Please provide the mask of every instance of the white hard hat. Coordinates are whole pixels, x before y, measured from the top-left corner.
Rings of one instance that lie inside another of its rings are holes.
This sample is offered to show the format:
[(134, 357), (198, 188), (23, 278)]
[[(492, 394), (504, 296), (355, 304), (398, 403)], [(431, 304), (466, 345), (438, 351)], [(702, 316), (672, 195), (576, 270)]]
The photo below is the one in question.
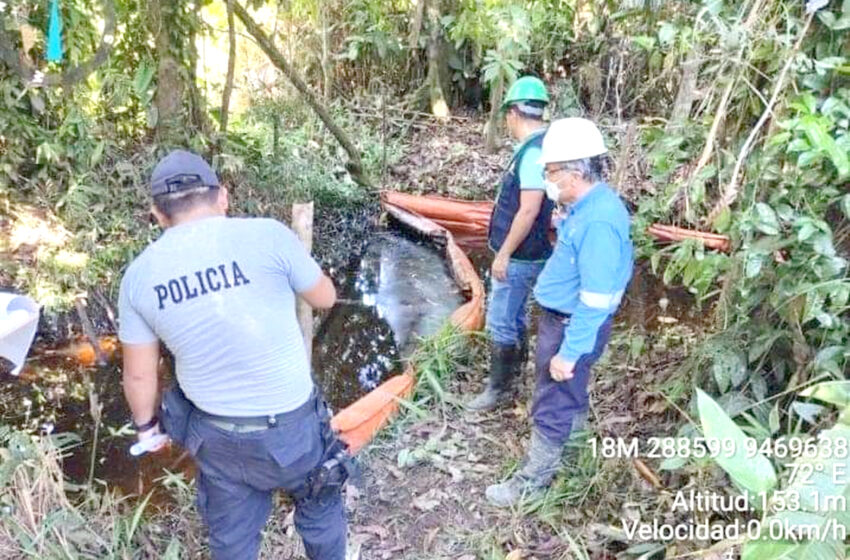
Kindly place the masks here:
[(543, 164), (578, 160), (607, 153), (607, 149), (600, 131), (593, 122), (583, 118), (564, 118), (552, 122), (545, 135), (542, 145), (542, 154), (537, 163)]

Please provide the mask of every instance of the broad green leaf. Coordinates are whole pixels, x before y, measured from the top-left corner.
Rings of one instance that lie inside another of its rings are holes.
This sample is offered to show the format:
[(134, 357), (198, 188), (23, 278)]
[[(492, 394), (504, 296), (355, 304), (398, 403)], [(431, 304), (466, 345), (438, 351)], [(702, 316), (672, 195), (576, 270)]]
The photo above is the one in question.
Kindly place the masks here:
[(768, 386), (762, 375), (758, 372), (753, 372), (749, 379), (750, 379), (750, 387), (753, 395), (757, 401), (764, 401), (768, 395)]
[(767, 204), (762, 202), (760, 202), (755, 205), (755, 225), (758, 230), (768, 235), (777, 235), (779, 232), (779, 224), (777, 216), (773, 208)]
[(746, 278), (753, 278), (759, 275), (761, 271), (763, 262), (763, 255), (759, 253), (751, 252), (746, 254), (745, 273)]
[(832, 238), (830, 234), (822, 234), (815, 237), (812, 246), (815, 252), (823, 256), (831, 257), (835, 255), (835, 250)]
[(728, 207), (726, 207), (721, 211), (715, 219), (712, 225), (719, 233), (724, 233), (728, 232), (731, 225), (732, 214)]
[(820, 231), (810, 220), (802, 224), (800, 228), (797, 233), (797, 237), (798, 241), (805, 241), (809, 239), (814, 235)]
[(774, 488), (777, 483), (776, 473), (770, 461), (760, 453), (755, 453), (753, 457), (747, 457), (747, 441), (754, 439), (747, 437), (741, 429), (711, 397), (701, 390), (697, 388), (697, 399), (701, 425), (706, 438), (716, 438), (721, 441), (732, 441), (735, 445), (733, 453), (727, 455), (722, 453), (713, 459), (726, 471), (734, 482), (745, 489), (755, 493), (766, 492)]
[(647, 36), (636, 36), (632, 37), (632, 41), (640, 47), (647, 51), (651, 51), (655, 46), (656, 41), (655, 38)]
[(664, 47), (668, 47), (672, 45), (676, 37), (677, 33), (677, 27), (669, 22), (664, 22), (661, 26), (658, 33), (658, 39), (660, 44)]
[(768, 331), (758, 336), (748, 347), (747, 357), (748, 361), (751, 364), (759, 360), (768, 352), (769, 352), (777, 340), (782, 336), (782, 332), (772, 332)]
[(823, 156), (821, 152), (812, 150), (813, 151), (809, 151), (801, 153), (797, 161), (797, 165), (801, 168), (805, 168), (810, 167), (814, 164), (822, 160)]
[(768, 422), (769, 428), (772, 435), (779, 431), (780, 427), (780, 413), (778, 403), (773, 406), (769, 415)]
[(729, 389), (730, 385), (736, 388), (745, 379), (747, 371), (745, 361), (739, 353), (735, 352), (723, 352), (715, 355), (712, 367), (712, 371), (721, 393), (725, 393)]
[(780, 220), (784, 221), (789, 222), (793, 221), (795, 216), (795, 210), (789, 205), (785, 203), (780, 203), (775, 206), (775, 210)]
[(824, 123), (826, 119), (816, 116), (806, 116), (800, 120), (800, 126), (806, 135), (813, 149), (821, 151), (829, 157), (841, 177), (850, 174), (850, 158), (844, 149), (840, 148), (833, 137), (831, 136)]
[(810, 541), (806, 540), (795, 542), (791, 540), (774, 538), (781, 534), (790, 534), (795, 531), (801, 534), (813, 534), (826, 526), (829, 518), (808, 512), (795, 511), (779, 513), (766, 519), (762, 523), (762, 539), (755, 541), (746, 542), (742, 555), (742, 560), (836, 560), (844, 558), (843, 546), (841, 542), (833, 538), (822, 541)]
[(714, 16), (719, 15), (723, 7), (723, 3), (722, 0), (705, 0), (704, 5), (708, 12)]
[[(806, 452), (795, 460), (789, 471), (794, 477), (784, 492), (785, 497), (799, 498), (798, 510), (779, 513), (764, 520), (762, 539), (746, 542), (742, 558), (749, 560), (769, 560), (781, 558), (791, 560), (825, 560), (844, 559), (846, 552), (842, 540), (850, 526), (850, 512), (845, 506), (850, 497), (850, 456), (845, 452), (847, 441), (850, 436), (850, 427), (839, 424), (818, 434), (817, 452), (812, 456)], [(820, 527), (819, 540), (783, 540), (766, 536), (771, 523), (779, 523), (778, 527)]]
[(820, 111), (823, 115), (828, 116), (835, 120), (837, 120), (843, 116), (846, 117), (850, 116), (850, 107), (845, 103), (836, 97), (829, 97), (820, 108)]
[(182, 556), (182, 547), (180, 541), (177, 537), (172, 537), (172, 538), (163, 556), (163, 560), (180, 560)]
[(142, 97), (144, 93), (146, 93), (151, 84), (154, 73), (154, 65), (143, 62), (137, 69), (133, 81), (133, 88), (137, 96)]
[(798, 138), (790, 142), (787, 148), (787, 152), (802, 152), (810, 150), (811, 146), (808, 141), (804, 138)]
[(98, 142), (90, 156), (90, 166), (96, 166), (101, 161), (105, 146), (105, 141)]
[[(829, 346), (819, 350), (815, 357), (814, 364), (816, 372), (826, 371), (838, 377), (843, 377), (843, 371), (840, 365), (844, 352), (844, 346)], [(808, 388), (813, 389), (814, 387)]]
[(850, 381), (846, 380), (842, 381), (830, 381), (817, 384), (806, 389), (800, 393), (803, 396), (815, 399), (842, 407), (850, 405)]
[(770, 137), (767, 142), (767, 145), (771, 147), (777, 146), (788, 143), (791, 139), (792, 136), (790, 132), (786, 131), (785, 132), (777, 133)]
[(829, 409), (825, 407), (814, 403), (794, 401), (791, 406), (793, 411), (802, 419), (811, 424), (816, 423), (818, 417)]
[(790, 543), (786, 541), (778, 541), (767, 538), (746, 542), (742, 551), (742, 560), (778, 560), (782, 559), (791, 560), (796, 557), (792, 555), (798, 549), (798, 545), (794, 543)]
[(830, 29), (833, 29), (837, 20), (835, 14), (830, 11), (826, 10), (820, 10), (817, 15), (823, 25)]
[(665, 470), (670, 471), (677, 470), (684, 466), (687, 462), (687, 458), (680, 456), (674, 456), (663, 460), (659, 466), (659, 470)]

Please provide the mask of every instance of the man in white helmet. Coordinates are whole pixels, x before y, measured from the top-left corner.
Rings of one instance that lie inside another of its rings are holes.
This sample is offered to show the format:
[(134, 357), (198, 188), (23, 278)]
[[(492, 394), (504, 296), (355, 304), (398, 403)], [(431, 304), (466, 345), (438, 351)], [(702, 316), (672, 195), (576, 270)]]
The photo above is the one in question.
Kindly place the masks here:
[(525, 494), (540, 492), (550, 484), (559, 465), (563, 446), (573, 432), (581, 429), (588, 411), (588, 384), (591, 367), (599, 359), (609, 338), (614, 315), (622, 299), (633, 270), (633, 249), (630, 237), (630, 219), (627, 209), (616, 192), (602, 180), (603, 159), (607, 151), (601, 133), (592, 122), (579, 117), (557, 120), (550, 127), (543, 141), (540, 161), (545, 167), (547, 196), (558, 204), (568, 207), (566, 218), (559, 224), (556, 247), (537, 280), (534, 295), (541, 309), (538, 325), (536, 356), (536, 386), (532, 410), (533, 427), (531, 441), (521, 469), (505, 482), (487, 487), (486, 496), (493, 505), (506, 506), (514, 504)]

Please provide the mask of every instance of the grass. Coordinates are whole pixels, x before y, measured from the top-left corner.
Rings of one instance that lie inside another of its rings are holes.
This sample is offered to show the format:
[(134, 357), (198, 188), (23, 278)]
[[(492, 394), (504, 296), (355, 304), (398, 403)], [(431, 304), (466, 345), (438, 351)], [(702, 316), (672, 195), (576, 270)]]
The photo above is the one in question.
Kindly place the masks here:
[(0, 558), (76, 559), (81, 558), (123, 559), (144, 557), (145, 550), (159, 550), (158, 557), (176, 559), (181, 548), (179, 538), (160, 531), (157, 525), (144, 522), (151, 494), (133, 503), (110, 492), (100, 492), (89, 489), (78, 495), (68, 493), (61, 466), (62, 442), (52, 437), (35, 437), (7, 430), (0, 453), (4, 457), (0, 490), (2, 517), (0, 524)]

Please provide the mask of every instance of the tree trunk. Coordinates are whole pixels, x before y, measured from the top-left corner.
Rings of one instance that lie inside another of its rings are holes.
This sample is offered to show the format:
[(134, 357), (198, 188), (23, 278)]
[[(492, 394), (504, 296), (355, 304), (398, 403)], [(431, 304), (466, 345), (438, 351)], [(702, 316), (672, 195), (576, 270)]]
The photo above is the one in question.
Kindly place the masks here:
[(697, 89), (697, 80), (699, 75), (701, 60), (701, 53), (699, 48), (693, 48), (688, 54), (682, 66), (682, 73), (678, 91), (668, 123), (667, 130), (684, 125), (689, 117), (693, 103), (696, 99), (698, 94)]
[(248, 33), (255, 39), (258, 45), (269, 58), (273, 64), (283, 72), (297, 90), (301, 93), (305, 100), (345, 150), (349, 158), (346, 167), (355, 182), (366, 188), (373, 188), (372, 182), (363, 169), (362, 163), (359, 152), (348, 136), (333, 120), (325, 107), (286, 60), (279, 50), (274, 47), (268, 37), (240, 3), (234, 0), (234, 10), (236, 15), (244, 24)]
[(442, 45), (441, 18), (439, 0), (431, 0), (427, 7), (429, 16), (430, 34), (428, 48), (428, 74), (426, 80), (428, 84), (431, 113), (440, 118), (447, 118), (450, 114), (443, 87), (442, 72), (445, 65), (444, 56), (445, 50)]
[(491, 85), (490, 100), (491, 109), (488, 121), (485, 127), (485, 150), (490, 153), (495, 153), (498, 148), (500, 109), (504, 92), (504, 78), (500, 76), (496, 83)]
[(197, 64), (200, 57), (197, 48), (197, 31), (200, 27), (202, 5), (200, 1), (192, 3), (194, 10), (192, 14), (191, 31), (189, 35), (187, 47), (188, 58), (182, 62), (187, 72), (186, 84), (190, 106), (190, 123), (194, 130), (199, 130), (207, 134), (212, 133), (213, 129), (206, 108), (206, 98), (202, 96), (197, 84)]
[(321, 56), (321, 65), (323, 80), (323, 94), (326, 101), (330, 100), (332, 96), (333, 80), (333, 67), (331, 57), (330, 37), (331, 31), (331, 27), (329, 23), (330, 0), (325, 0), (320, 3), (320, 21), (322, 37), (321, 44), (322, 49)]
[(149, 4), (149, 14), (151, 18), (151, 27), (155, 36), (155, 45), (158, 63), (157, 72), (157, 85), (154, 97), (154, 106), (156, 110), (155, 128), (157, 140), (164, 143), (178, 143), (177, 137), (186, 127), (186, 121), (183, 109), (183, 101), (186, 89), (185, 79), (178, 60), (173, 56), (174, 46), (171, 40), (175, 6), (165, 0), (152, 0)]
[(409, 34), (409, 48), (411, 51), (411, 56), (415, 53), (419, 46), (419, 41), (423, 20), (426, 2), (428, 0), (415, 0), (415, 11)]
[(229, 49), (226, 79), (222, 95), (220, 124), (222, 137), (226, 135), (229, 115), (229, 110), (230, 100), (233, 88), (236, 54), (236, 46), (235, 25), (233, 11), (233, 0), (227, 0), (227, 13), (228, 29)]

